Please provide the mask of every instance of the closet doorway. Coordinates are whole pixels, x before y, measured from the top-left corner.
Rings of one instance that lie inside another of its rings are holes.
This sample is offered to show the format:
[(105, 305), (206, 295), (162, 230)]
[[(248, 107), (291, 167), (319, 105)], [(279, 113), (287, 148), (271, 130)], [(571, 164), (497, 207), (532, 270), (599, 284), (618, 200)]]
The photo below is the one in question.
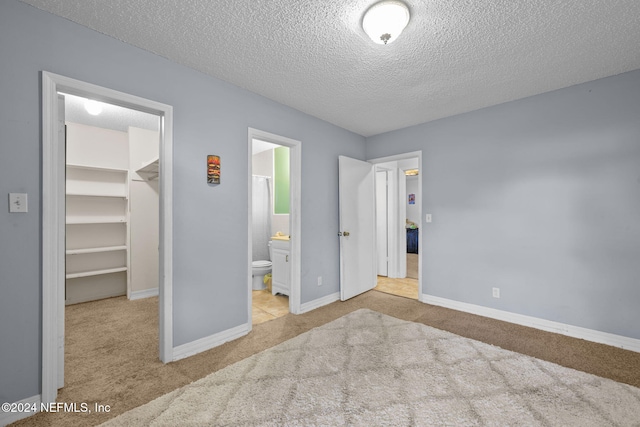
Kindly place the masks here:
[[(129, 170), (123, 167), (83, 164), (76, 157), (69, 173), (72, 182), (69, 187), (72, 194), (67, 195), (67, 151), (65, 145), (65, 102), (62, 94), (89, 98), (110, 105), (120, 106), (154, 115), (159, 124), (159, 167), (162, 172), (159, 177), (159, 236), (155, 256), (159, 263), (158, 291), (159, 295), (159, 356), (164, 363), (172, 360), (171, 278), (172, 240), (172, 110), (171, 106), (43, 71), (42, 76), (42, 135), (43, 149), (42, 172), (42, 253), (43, 261), (42, 292), (42, 401), (55, 401), (58, 389), (64, 385), (64, 359), (66, 280), (111, 274), (120, 274), (128, 270), (129, 246), (128, 216), (129, 202)], [(118, 232), (73, 233), (69, 236), (74, 246), (69, 248), (70, 257), (89, 258), (79, 261), (67, 262), (67, 222), (71, 226), (84, 226), (106, 224), (126, 225)], [(127, 286), (124, 291), (129, 297), (136, 296), (135, 289)], [(89, 242), (90, 235), (101, 235), (102, 242)], [(103, 217), (94, 209), (96, 205), (103, 207)], [(106, 292), (123, 292), (120, 285)], [(67, 263), (71, 273), (78, 276), (66, 277)], [(100, 274), (88, 274), (114, 269), (121, 269)], [(90, 298), (81, 293), (73, 298)], [(113, 262), (117, 266), (101, 268)], [(67, 203), (67, 199), (75, 200)]]
[(248, 324), (253, 325), (280, 317), (290, 312), (298, 315), (300, 310), (300, 142), (276, 135), (250, 128), (248, 144), (249, 157), (248, 168), (248, 261)]

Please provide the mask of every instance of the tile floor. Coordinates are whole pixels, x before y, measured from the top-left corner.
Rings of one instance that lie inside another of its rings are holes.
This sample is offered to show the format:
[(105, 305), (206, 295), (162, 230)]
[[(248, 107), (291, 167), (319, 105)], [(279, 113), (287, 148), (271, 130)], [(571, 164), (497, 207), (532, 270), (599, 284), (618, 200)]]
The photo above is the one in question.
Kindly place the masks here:
[[(266, 289), (252, 292), (252, 323), (255, 325), (283, 316), (289, 313), (289, 300), (287, 296), (279, 295), (272, 295), (270, 291)], [(377, 286), (373, 289), (383, 292), (391, 294), (414, 299), (418, 299), (418, 280), (409, 278), (401, 279), (391, 279), (378, 275)]]
[(265, 289), (263, 290), (252, 291), (252, 321), (253, 325), (259, 324), (285, 315), (289, 313), (289, 298), (280, 294), (273, 296), (269, 290)]
[(396, 279), (392, 279), (382, 276), (378, 276), (377, 285), (374, 289), (383, 292), (391, 294), (414, 299), (418, 299), (418, 280), (410, 278)]

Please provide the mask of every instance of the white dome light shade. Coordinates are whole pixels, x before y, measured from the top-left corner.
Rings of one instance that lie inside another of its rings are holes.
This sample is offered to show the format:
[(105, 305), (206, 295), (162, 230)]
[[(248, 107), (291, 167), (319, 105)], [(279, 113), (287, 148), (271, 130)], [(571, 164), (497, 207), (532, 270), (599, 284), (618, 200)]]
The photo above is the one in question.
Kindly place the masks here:
[(92, 115), (96, 116), (100, 114), (101, 113), (103, 108), (101, 103), (97, 101), (93, 100), (86, 100), (84, 104), (84, 106), (87, 112)]
[(392, 42), (398, 37), (409, 22), (410, 14), (408, 8), (403, 2), (394, 0), (386, 0), (375, 4), (368, 9), (364, 16), (362, 24), (364, 30), (373, 41), (378, 44), (387, 44)]

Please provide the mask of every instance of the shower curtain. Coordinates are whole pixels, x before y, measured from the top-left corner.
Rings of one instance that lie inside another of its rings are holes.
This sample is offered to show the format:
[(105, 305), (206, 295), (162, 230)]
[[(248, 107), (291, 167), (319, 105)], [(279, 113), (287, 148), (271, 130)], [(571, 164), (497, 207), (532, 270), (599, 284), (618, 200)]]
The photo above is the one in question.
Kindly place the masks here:
[(271, 236), (271, 216), (272, 212), (271, 203), (271, 178), (254, 175), (252, 183), (252, 261), (263, 260), (269, 260), (268, 242)]

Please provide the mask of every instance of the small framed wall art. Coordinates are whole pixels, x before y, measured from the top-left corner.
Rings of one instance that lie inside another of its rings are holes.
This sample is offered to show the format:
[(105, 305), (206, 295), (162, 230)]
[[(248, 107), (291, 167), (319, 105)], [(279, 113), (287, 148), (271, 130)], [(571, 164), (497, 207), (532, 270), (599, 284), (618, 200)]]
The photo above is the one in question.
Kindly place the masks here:
[(220, 157), (216, 155), (207, 155), (207, 184), (220, 184), (220, 165), (221, 167)]

